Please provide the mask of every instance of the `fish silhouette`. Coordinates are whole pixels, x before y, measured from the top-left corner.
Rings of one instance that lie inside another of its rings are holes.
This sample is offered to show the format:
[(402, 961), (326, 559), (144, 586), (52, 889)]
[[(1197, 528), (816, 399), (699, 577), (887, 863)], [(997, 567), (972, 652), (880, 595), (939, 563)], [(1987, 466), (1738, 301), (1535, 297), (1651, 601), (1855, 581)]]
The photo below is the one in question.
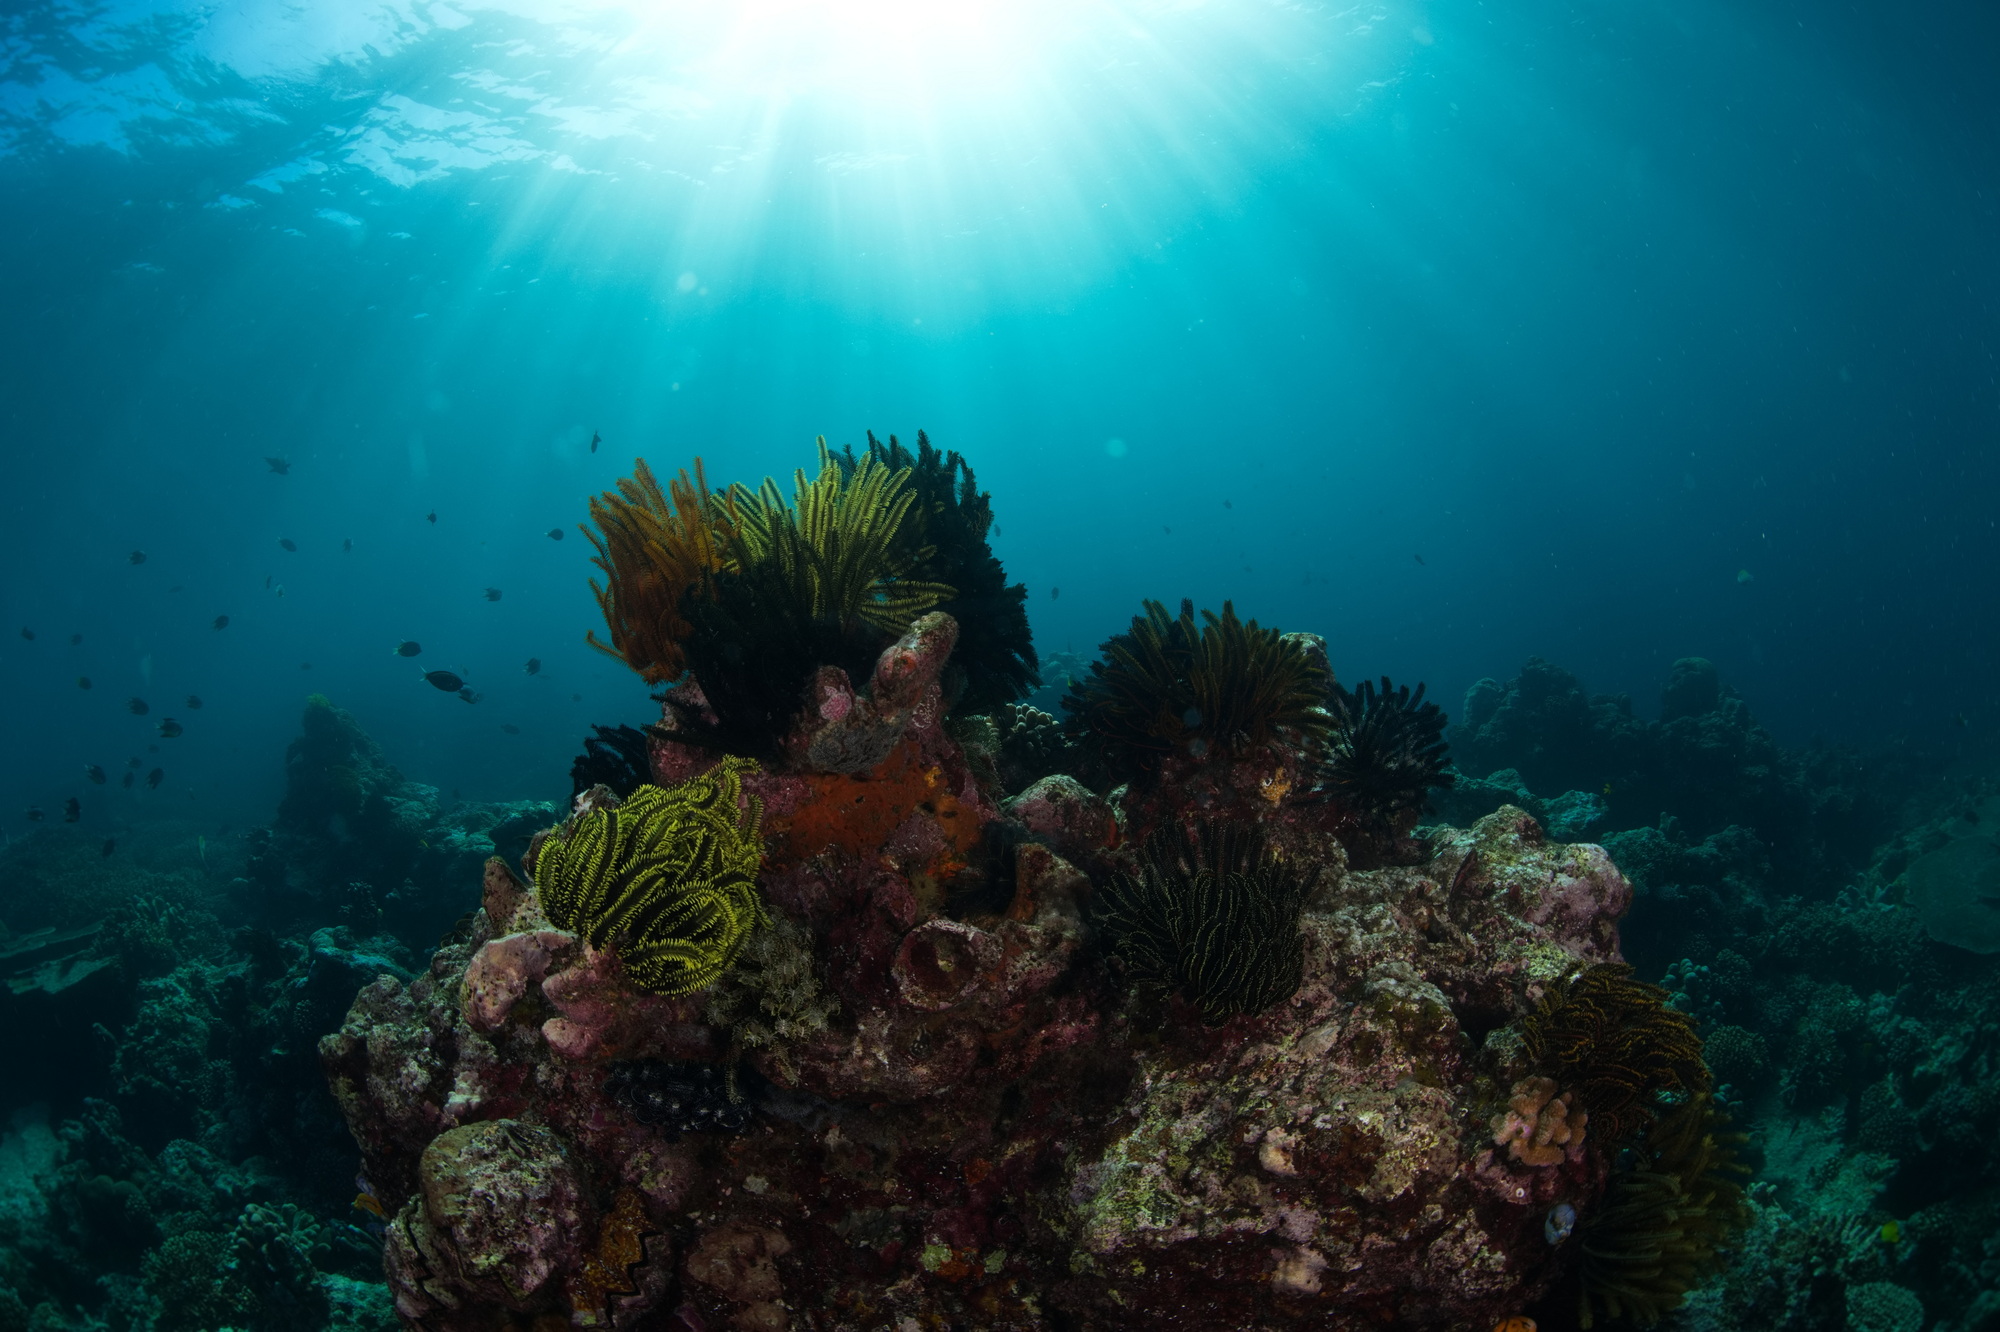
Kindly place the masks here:
[(267, 464), (271, 473), (282, 475), (288, 475), (291, 465), (288, 460), (281, 457), (273, 457), (267, 456), (263, 459)]

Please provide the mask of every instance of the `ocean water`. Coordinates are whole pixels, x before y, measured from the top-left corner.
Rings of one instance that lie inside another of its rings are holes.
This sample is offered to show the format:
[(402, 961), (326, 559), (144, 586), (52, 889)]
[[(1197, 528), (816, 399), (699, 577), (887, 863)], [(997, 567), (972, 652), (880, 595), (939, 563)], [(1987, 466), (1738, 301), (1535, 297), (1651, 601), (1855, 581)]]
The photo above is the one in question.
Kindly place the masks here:
[[(1338, 679), (1422, 681), (1458, 722), (1467, 689), (1542, 657), (1651, 720), (1675, 661), (1707, 658), (1814, 791), (1861, 792), (1848, 839), (1759, 824), (1757, 810), (1668, 810), (1715, 864), (1675, 871), (1706, 917), (1642, 889), (1627, 948), (1649, 980), (1763, 937), (1783, 899), (1826, 905), (1859, 882), (1904, 914), (1897, 875), (1990, 791), (1999, 600), (2000, 16), (1991, 7), (1454, 0), (1349, 4), (1235, 0), (390, 0), (14, 2), (0, 18), (0, 697), (8, 708), (0, 781), (0, 919), (14, 932), (83, 926), (141, 895), (206, 918), (171, 935), (176, 957), (225, 956), (238, 879), (275, 814), (308, 695), (341, 707), (440, 808), (567, 799), (569, 765), (590, 725), (652, 721), (648, 686), (593, 648), (587, 505), (644, 458), (663, 475), (702, 458), (711, 481), (784, 479), (830, 444), (918, 432), (966, 456), (994, 504), (993, 549), (1024, 586), (1038, 650), (1088, 658), (1150, 598), (1218, 607), (1324, 637)], [(143, 1267), (159, 1236), (67, 1230), (56, 1161), (82, 1159), (87, 1097), (208, 1144), (214, 1178), (281, 1155), (286, 1127), (229, 1137), (224, 1094), (150, 1100), (115, 1060), (146, 1001), (129, 987), (96, 1009), (11, 1031), (33, 1073), (1, 1098), (0, 1223), (13, 1226), (0, 1280), (36, 1327), (231, 1325), (223, 1314), (165, 1313)], [(1869, 1225), (1949, 1203), (1980, 1219), (2000, 1172), (1936, 1182), (1946, 1108), (1921, 1112), (1915, 1056), (1796, 1094), (1768, 1114), (1808, 1150), (1907, 1156), (1903, 1187), (1851, 1209)], [(1604, 783), (1615, 814), (1578, 837), (1657, 826), (1654, 809), (1617, 808), (1620, 774), (1490, 744), (1540, 800)], [(1989, 1326), (1978, 1257), (1905, 1273), (1939, 1327)], [(1963, 1026), (1985, 1031), (1985, 958), (1930, 941)], [(1855, 1137), (1862, 1095), (1886, 1078), (1921, 1126), (1901, 1148)], [(339, 1170), (287, 1182), (241, 1191), (346, 1222)], [(1752, 1013), (1743, 995), (1729, 1025), (1763, 1033), (1778, 1081), (1799, 1017)], [(1760, 1326), (1860, 1327), (1838, 1288)], [(1732, 824), (1755, 830), (1768, 854), (1723, 870), (1707, 837)], [(1916, 976), (1820, 976), (1859, 1003), (1907, 992)], [(365, 1324), (368, 1266), (324, 1269)], [(1965, 1122), (1987, 1123), (1994, 1084), (1967, 1072)], [(296, 1110), (297, 1133), (339, 1147), (326, 1106)], [(411, 949), (465, 903), (405, 918)], [(309, 911), (263, 922), (307, 951)], [(425, 683), (440, 668), (461, 675), (476, 703)], [(202, 1058), (255, 1065), (216, 1034)]]

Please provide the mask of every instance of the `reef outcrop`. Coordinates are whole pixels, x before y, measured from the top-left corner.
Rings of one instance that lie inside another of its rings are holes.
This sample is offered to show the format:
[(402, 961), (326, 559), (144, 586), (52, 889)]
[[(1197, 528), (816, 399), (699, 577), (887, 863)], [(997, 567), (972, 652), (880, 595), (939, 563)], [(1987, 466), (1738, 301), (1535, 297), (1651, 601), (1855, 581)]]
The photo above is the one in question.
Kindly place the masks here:
[[(1601, 1200), (1612, 1159), (1584, 1103), (1537, 1065), (1527, 1030), (1540, 1006), (1581, 973), (1619, 961), (1617, 925), (1631, 890), (1600, 848), (1552, 842), (1515, 807), (1406, 847), (1405, 864), (1353, 869), (1326, 804), (1288, 790), (1314, 757), (1285, 739), (1107, 797), (1056, 775), (1007, 800), (946, 727), (943, 683), (956, 625), (935, 612), (915, 619), (857, 690), (838, 667), (814, 677), (803, 714), (769, 761), (743, 774), (741, 801), (760, 806), (765, 855), (756, 880), (771, 921), (710, 990), (669, 996), (634, 984), (610, 935), (597, 943), (552, 924), (527, 865), (489, 860), (480, 908), (412, 980), (384, 974), (365, 987), (320, 1056), (389, 1221), (387, 1272), (403, 1320), (437, 1332), (542, 1325), (740, 1329), (966, 1326), (1000, 1329), (1172, 1325), (1179, 1328), (1488, 1326), (1542, 1298), (1577, 1266), (1568, 1228)], [(1092, 900), (1115, 876), (1143, 874), (1148, 831), (1220, 821), (1256, 827), (1258, 864), (1301, 866), (1296, 982), (1261, 1011), (1204, 1013), (1184, 992), (1138, 989), (1093, 922)], [(699, 700), (682, 692), (652, 739), (653, 781), (670, 788), (714, 767), (718, 756), (673, 734)], [(578, 805), (616, 808), (600, 787)]]

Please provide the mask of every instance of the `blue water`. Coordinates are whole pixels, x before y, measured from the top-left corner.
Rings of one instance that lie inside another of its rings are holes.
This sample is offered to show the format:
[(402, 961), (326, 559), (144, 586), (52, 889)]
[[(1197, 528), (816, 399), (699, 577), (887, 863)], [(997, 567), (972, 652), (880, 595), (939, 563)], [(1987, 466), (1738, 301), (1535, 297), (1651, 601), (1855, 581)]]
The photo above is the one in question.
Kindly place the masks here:
[[(83, 795), (93, 815), (267, 819), (283, 743), (311, 691), (351, 709), (411, 774), (472, 799), (557, 795), (585, 724), (650, 718), (644, 686), (591, 649), (585, 505), (643, 456), (664, 472), (703, 456), (712, 480), (750, 480), (812, 464), (812, 442), (918, 430), (967, 455), (994, 496), (1000, 557), (1028, 589), (1039, 647), (1088, 653), (1148, 596), (1216, 605), (1327, 636), (1339, 675), (1425, 679), (1443, 701), (1537, 653), (1650, 710), (1671, 660), (1708, 655), (1782, 740), (1909, 741), (1948, 759), (1992, 734), (1996, 587), (1994, 311), (2000, 160), (1990, 7), (1554, 3), (842, 5), (188, 3), (16, 4), (0, 45), (0, 417), (7, 445), (0, 527), (0, 695), (8, 709), (0, 810)], [(166, 767), (159, 792), (82, 786), (82, 763)], [(457, 669), (484, 697), (474, 706), (422, 684), (418, 667)]]

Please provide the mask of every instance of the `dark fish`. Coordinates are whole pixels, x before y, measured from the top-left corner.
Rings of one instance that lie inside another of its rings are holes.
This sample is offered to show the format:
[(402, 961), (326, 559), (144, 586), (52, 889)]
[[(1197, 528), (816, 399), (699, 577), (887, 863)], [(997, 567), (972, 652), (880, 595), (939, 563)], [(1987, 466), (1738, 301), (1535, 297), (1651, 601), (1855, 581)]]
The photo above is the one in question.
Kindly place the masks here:
[(30, 806), (26, 812), (26, 818), (30, 821), (41, 821), (44, 817), (44, 813), (41, 808), (34, 806)]
[(35, 640), (35, 632), (30, 628), (24, 626), (20, 632), (21, 636), (24, 640), (31, 641)]
[(1420, 565), (1426, 565), (1426, 562), (1420, 554), (1413, 554), (1413, 557), (1416, 563)]
[(273, 576), (269, 575), (268, 574), (264, 585), (267, 590), (272, 586)]
[(133, 550), (128, 557), (128, 562), (133, 565), (139, 565), (145, 563), (147, 559), (146, 553), (140, 550)]
[(572, 694), (572, 702), (580, 703), (583, 697), (579, 694)]
[(520, 728), (516, 725), (510, 723), (508, 724), (503, 724), (501, 728), (506, 734), (512, 735), (516, 735), (520, 734)]
[(111, 839), (106, 839), (102, 845), (101, 852), (101, 858), (109, 858), (114, 852), (116, 847), (116, 838)]
[(230, 618), (227, 614), (217, 616), (213, 622), (212, 629), (219, 631), (229, 626)]
[(484, 697), (467, 686), (457, 691), (458, 697), (469, 704), (476, 704)]
[(135, 770), (144, 765), (142, 760), (135, 756), (128, 758), (128, 767)]
[(548, 529), (546, 536), (550, 539), (556, 541), (560, 541), (564, 539), (564, 533), (563, 529), (559, 527)]
[(436, 670), (423, 673), (422, 679), (437, 689), (444, 692), (457, 692), (465, 687), (465, 683), (460, 676), (447, 670)]
[(158, 734), (163, 738), (168, 739), (177, 738), (185, 732), (183, 726), (173, 718), (165, 718), (158, 725)]
[(309, 662), (300, 662), (300, 670), (311, 670), (313, 665)]
[(128, 710), (135, 715), (146, 715), (150, 709), (145, 700), (135, 697), (128, 700)]
[(129, 790), (134, 784), (136, 776), (134, 772), (128, 771), (123, 776), (121, 783), (122, 788)]
[(1233, 502), (1226, 498), (1223, 502), (1223, 507), (1226, 509), (1233, 509)]
[(157, 789), (164, 780), (165, 776), (163, 768), (156, 767), (147, 775), (146, 782), (150, 789)]
[(79, 676), (77, 679), (77, 684), (80, 689), (87, 690), (92, 689), (92, 682), (89, 676)]
[(489, 587), (484, 590), (484, 598), (490, 602), (496, 602), (502, 598), (502, 592), (499, 588)]
[(1060, 594), (1060, 590), (1058, 586), (1052, 586), (1050, 591), (1051, 599), (1058, 599)]
[(185, 706), (192, 710), (200, 710), (203, 705), (202, 701), (198, 696), (190, 694), (185, 701)]
[(265, 456), (265, 460), (271, 472), (280, 475), (288, 475), (291, 465), (288, 460), (281, 457), (275, 457)]
[(406, 658), (414, 657), (420, 654), (422, 649), (419, 643), (413, 640), (406, 640), (400, 642), (393, 650), (393, 654)]
[(531, 676), (538, 675), (541, 668), (540, 659), (530, 658), (524, 667), (524, 672)]
[(171, 593), (178, 593), (183, 590), (183, 585), (174, 585), (169, 587), (168, 591)]
[(593, 431), (593, 436), (590, 445), (590, 452), (594, 454), (597, 451), (602, 438), (598, 432)]
[(1163, 533), (1170, 535), (1172, 530), (1170, 526), (1163, 526)]
[(343, 553), (351, 552), (353, 544), (351, 538), (343, 538), (342, 549)]
[(105, 785), (107, 778), (104, 770), (100, 765), (90, 764), (85, 766), (85, 773), (89, 781), (97, 785)]
[(280, 538), (278, 544), (285, 550), (289, 552), (296, 552), (298, 548), (295, 542), (289, 538)]
[(438, 520), (437, 512), (433, 510), (426, 515), (427, 521), (434, 525)]
[(993, 529), (995, 537), (1003, 534), (999, 525), (995, 524)]
[(71, 797), (66, 801), (65, 808), (64, 821), (72, 824), (81, 820), (81, 808), (79, 798)]
[(80, 633), (73, 633), (70, 638), (70, 646), (79, 646), (83, 641), (83, 635)]

